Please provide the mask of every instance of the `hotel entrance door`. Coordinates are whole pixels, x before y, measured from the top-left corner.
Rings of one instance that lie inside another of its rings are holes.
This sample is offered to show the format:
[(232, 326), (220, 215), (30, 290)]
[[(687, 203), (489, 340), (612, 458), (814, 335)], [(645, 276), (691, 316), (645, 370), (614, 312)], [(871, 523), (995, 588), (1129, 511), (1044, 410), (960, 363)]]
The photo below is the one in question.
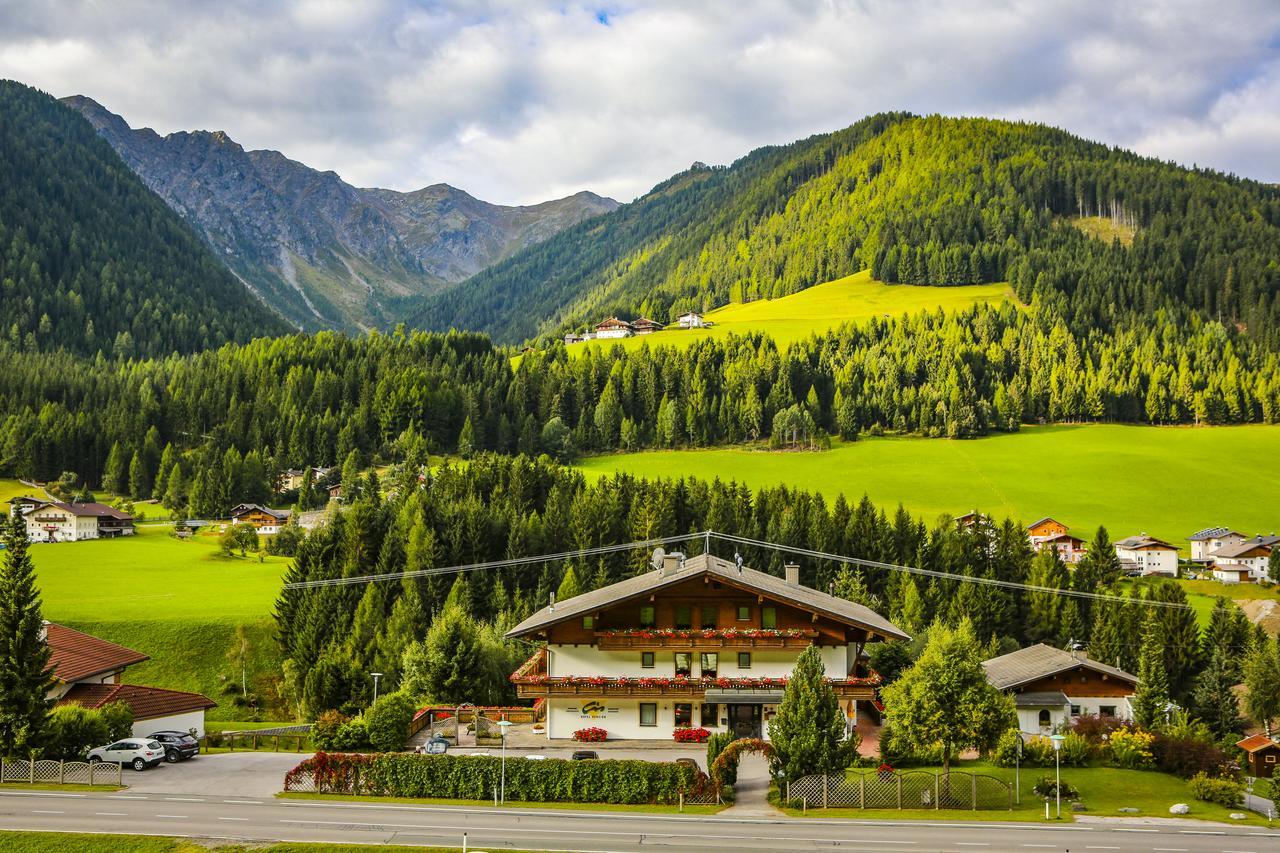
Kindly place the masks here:
[(761, 738), (762, 730), (761, 724), (762, 716), (762, 706), (758, 704), (730, 704), (728, 708), (729, 716), (729, 725), (736, 738)]

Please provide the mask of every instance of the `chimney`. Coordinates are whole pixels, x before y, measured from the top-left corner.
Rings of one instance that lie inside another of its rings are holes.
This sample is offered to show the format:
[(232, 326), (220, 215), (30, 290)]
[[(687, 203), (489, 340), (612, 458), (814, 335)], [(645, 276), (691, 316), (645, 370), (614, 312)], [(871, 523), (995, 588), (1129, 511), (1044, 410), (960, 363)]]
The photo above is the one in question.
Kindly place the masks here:
[(800, 585), (800, 579), (799, 574), (800, 568), (798, 564), (793, 563), (789, 563), (784, 566), (785, 578), (786, 583), (790, 585)]
[(47, 631), (48, 627), (51, 623), (47, 620), (42, 620), (41, 626), (39, 632), (39, 638), (42, 643), (47, 641)]
[(661, 571), (664, 577), (673, 575), (678, 572), (683, 561), (683, 555), (679, 553), (664, 554)]
[(555, 598), (556, 594), (555, 591), (551, 591), (549, 595), (549, 599), (548, 612), (554, 612), (555, 606)]

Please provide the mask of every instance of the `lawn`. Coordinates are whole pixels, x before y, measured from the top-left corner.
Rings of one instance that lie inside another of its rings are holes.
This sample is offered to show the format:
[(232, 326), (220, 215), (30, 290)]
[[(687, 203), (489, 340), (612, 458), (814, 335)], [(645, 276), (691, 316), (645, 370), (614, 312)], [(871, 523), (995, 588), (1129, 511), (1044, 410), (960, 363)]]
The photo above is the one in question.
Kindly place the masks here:
[[(1222, 524), (1250, 533), (1280, 530), (1280, 479), (1255, 477), (1257, 460), (1280, 458), (1280, 426), (1249, 426), (1203, 428), (1102, 425), (1065, 425), (1024, 428), (1021, 432), (965, 441), (903, 437), (866, 438), (853, 443), (836, 442), (827, 452), (779, 452), (742, 448), (645, 452), (603, 455), (580, 460), (577, 467), (592, 477), (621, 471), (641, 476), (735, 479), (755, 487), (783, 484), (820, 491), (830, 499), (841, 493), (853, 501), (865, 494), (890, 513), (900, 502), (930, 523), (941, 513), (959, 514), (977, 508), (1001, 519), (1008, 516), (1026, 523), (1051, 515), (1088, 540), (1099, 525), (1106, 525), (1113, 540), (1145, 531), (1185, 548), (1188, 535), (1202, 528)], [(1236, 595), (1236, 588), (1204, 581), (1229, 596)], [(1247, 491), (1237, 487), (1242, 481), (1253, 484)]]
[(246, 713), (221, 694), (221, 674), (230, 670), (226, 657), (237, 625), (245, 625), (249, 632), (251, 667), (260, 694), (269, 693), (267, 680), (281, 668), (271, 615), (287, 559), (275, 557), (225, 557), (219, 552), (215, 535), (196, 536), (186, 541), (170, 537), (166, 526), (142, 526), (135, 536), (114, 540), (35, 545), (31, 549), (44, 602), (44, 617), (151, 655), (152, 659), (127, 671), (130, 682), (204, 693), (221, 705), (208, 714), (210, 720), (240, 718)]
[(673, 328), (656, 334), (617, 340), (593, 341), (571, 346), (568, 352), (579, 354), (593, 347), (609, 350), (615, 343), (629, 350), (639, 348), (642, 344), (686, 346), (697, 340), (759, 330), (769, 333), (782, 348), (813, 334), (825, 332), (846, 322), (860, 322), (879, 316), (898, 316), (941, 308), (949, 312), (981, 303), (997, 303), (1013, 297), (1007, 284), (937, 287), (886, 284), (872, 280), (868, 270), (847, 277), (812, 287), (779, 299), (723, 306), (704, 316), (716, 324), (710, 329), (681, 330)]
[(254, 843), (246, 846), (212, 839), (205, 841), (141, 835), (36, 832), (30, 831), (0, 831), (0, 849), (13, 853), (118, 853), (123, 849), (135, 853), (205, 853), (211, 849), (224, 853), (320, 853), (373, 853), (379, 851), (396, 851), (400, 853), (455, 853), (461, 848), (366, 844), (316, 844), (292, 842), (269, 844)]
[[(1178, 802), (1190, 806), (1189, 818), (1247, 825), (1268, 825), (1264, 817), (1248, 811), (1246, 821), (1232, 821), (1229, 814), (1244, 809), (1233, 809), (1193, 799), (1186, 781), (1166, 773), (1128, 770), (1109, 767), (1062, 768), (1062, 779), (1077, 789), (1089, 816), (1134, 817), (1171, 817), (1168, 808)], [(1054, 776), (1054, 768), (1025, 768), (1021, 769), (1021, 805), (1015, 804), (1013, 810), (961, 810), (895, 809), (865, 810), (853, 808), (827, 809), (809, 809), (806, 815), (814, 817), (849, 817), (869, 819), (971, 819), (985, 821), (1044, 821), (1044, 800), (1031, 791), (1038, 779)], [(1015, 769), (997, 767), (985, 761), (961, 761), (955, 769), (993, 776), (1014, 785)], [(1063, 820), (1071, 820), (1068, 803), (1063, 801)], [(1137, 808), (1137, 813), (1120, 812), (1120, 808)], [(787, 809), (788, 814), (801, 814), (800, 810)], [(923, 768), (933, 773), (936, 768)]]

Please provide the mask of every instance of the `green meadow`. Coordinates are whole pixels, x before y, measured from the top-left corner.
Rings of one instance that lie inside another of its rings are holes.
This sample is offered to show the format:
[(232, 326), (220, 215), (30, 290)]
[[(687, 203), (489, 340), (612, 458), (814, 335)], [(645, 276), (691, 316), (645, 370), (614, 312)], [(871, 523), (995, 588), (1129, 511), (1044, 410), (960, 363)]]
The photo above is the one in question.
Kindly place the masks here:
[(812, 334), (825, 332), (847, 322), (862, 322), (874, 317), (897, 316), (939, 309), (950, 312), (982, 303), (993, 304), (1013, 297), (1006, 283), (947, 287), (934, 287), (887, 284), (873, 280), (867, 270), (778, 299), (728, 305), (707, 313), (704, 317), (715, 324), (712, 328), (687, 330), (673, 328), (649, 335), (617, 340), (593, 341), (570, 346), (570, 353), (580, 354), (590, 348), (609, 350), (616, 344), (629, 351), (645, 344), (685, 347), (700, 339), (727, 337), (730, 333), (767, 332), (783, 348)]
[(785, 484), (857, 500), (864, 494), (890, 512), (899, 503), (930, 522), (943, 512), (957, 515), (976, 508), (1000, 518), (1012, 517), (1026, 523), (1051, 515), (1086, 540), (1103, 524), (1114, 539), (1146, 531), (1184, 548), (1191, 532), (1220, 523), (1252, 533), (1280, 530), (1280, 478), (1257, 475), (1260, 462), (1280, 458), (1280, 426), (1249, 426), (1203, 428), (1102, 425), (1025, 427), (1021, 432), (963, 441), (909, 437), (868, 437), (852, 443), (837, 442), (826, 452), (781, 452), (746, 448), (664, 451), (604, 455), (582, 459), (577, 466), (592, 477), (619, 471), (650, 477), (689, 476), (738, 480), (753, 486)]
[(245, 625), (250, 644), (250, 667), (258, 694), (271, 695), (270, 673), (279, 673), (280, 657), (273, 638), (274, 625), (271, 615), (287, 560), (279, 557), (225, 557), (218, 551), (216, 535), (199, 535), (185, 541), (169, 536), (169, 527), (143, 525), (135, 536), (121, 539), (35, 545), (31, 549), (44, 602), (44, 617), (151, 655), (153, 659), (128, 670), (129, 682), (204, 693), (220, 705), (208, 714), (210, 719), (242, 720), (247, 712), (221, 693), (222, 677), (233, 669), (226, 658), (238, 625)]

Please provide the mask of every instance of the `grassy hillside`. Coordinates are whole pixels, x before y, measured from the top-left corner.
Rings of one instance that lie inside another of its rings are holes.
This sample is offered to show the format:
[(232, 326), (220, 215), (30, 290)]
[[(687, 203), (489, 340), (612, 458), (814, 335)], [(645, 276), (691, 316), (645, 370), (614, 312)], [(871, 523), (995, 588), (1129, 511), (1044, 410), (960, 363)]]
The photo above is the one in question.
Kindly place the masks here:
[(669, 320), (688, 309), (707, 310), (734, 302), (783, 296), (866, 269), (883, 281), (945, 286), (1009, 280), (1024, 303), (1037, 296), (1059, 309), (1075, 332), (1112, 328), (1161, 308), (1239, 321), (1254, 336), (1276, 343), (1280, 330), (1280, 268), (1275, 264), (1280, 243), (1280, 192), (1261, 184), (1139, 157), (1044, 126), (985, 119), (887, 114), (865, 119), (844, 130), (754, 152), (726, 168), (696, 165), (628, 205), (522, 252), (427, 302), (412, 321), (429, 328), (477, 328), (505, 342), (585, 326), (611, 314)]
[(740, 449), (647, 452), (598, 456), (582, 460), (577, 467), (591, 476), (620, 471), (646, 476), (689, 476), (740, 480), (754, 486), (785, 484), (818, 490), (831, 499), (839, 492), (856, 499), (866, 492), (875, 503), (891, 508), (901, 501), (909, 510), (930, 520), (944, 512), (956, 515), (977, 507), (998, 517), (1011, 516), (1026, 523), (1051, 515), (1086, 539), (1103, 523), (1115, 539), (1145, 531), (1183, 546), (1192, 532), (1215, 524), (1230, 525), (1251, 533), (1280, 530), (1280, 480), (1256, 477), (1258, 459), (1280, 458), (1280, 427), (1256, 426), (1203, 428), (1092, 425), (1024, 428), (1021, 432), (968, 441), (949, 441), (913, 438), (867, 438), (854, 443), (839, 442), (828, 452), (785, 453)]
[(235, 707), (221, 691), (220, 675), (232, 669), (226, 659), (237, 625), (246, 625), (251, 647), (251, 678), (258, 693), (273, 699), (273, 675), (278, 675), (280, 663), (271, 614), (286, 562), (284, 558), (224, 557), (217, 550), (216, 537), (205, 535), (184, 542), (169, 536), (167, 526), (142, 526), (133, 538), (32, 546), (32, 552), (43, 597), (45, 617), (148, 654), (153, 659), (128, 671), (129, 682), (202, 692), (221, 704), (209, 714), (211, 719), (244, 719), (247, 711)]
[(986, 284), (941, 288), (886, 284), (873, 280), (868, 270), (779, 298), (727, 305), (708, 313), (705, 318), (715, 324), (712, 328), (687, 330), (673, 328), (651, 335), (618, 340), (593, 341), (571, 346), (569, 352), (576, 355), (590, 348), (607, 350), (618, 344), (628, 351), (646, 344), (686, 347), (700, 339), (725, 337), (732, 333), (762, 331), (771, 336), (783, 348), (812, 334), (824, 333), (846, 322), (858, 322), (881, 316), (897, 316), (938, 309), (949, 312), (979, 304), (997, 303), (1013, 295), (1006, 284)]

